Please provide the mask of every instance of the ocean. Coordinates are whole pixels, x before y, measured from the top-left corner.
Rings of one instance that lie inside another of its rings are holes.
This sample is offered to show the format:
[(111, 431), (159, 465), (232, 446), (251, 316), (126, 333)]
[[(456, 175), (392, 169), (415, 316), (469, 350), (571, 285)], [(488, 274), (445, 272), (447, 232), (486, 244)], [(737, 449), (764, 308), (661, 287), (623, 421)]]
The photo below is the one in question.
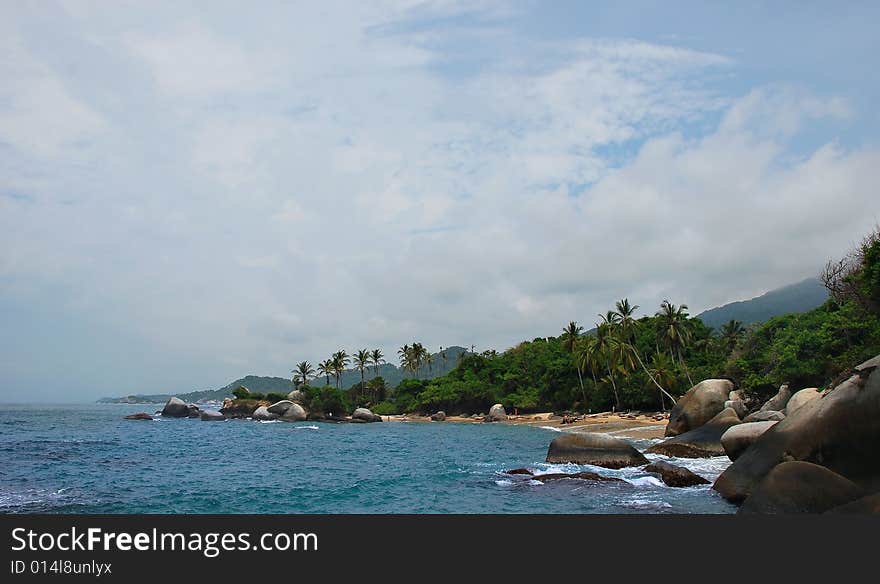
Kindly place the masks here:
[[(161, 409), (161, 405), (91, 404), (76, 406), (0, 406), (0, 513), (551, 513), (732, 513), (737, 509), (706, 486), (673, 489), (638, 468), (612, 470), (580, 465), (552, 465), (542, 462), (556, 430), (499, 424), (395, 422), (367, 424), (288, 423), (239, 420), (206, 423), (196, 419), (122, 420), (126, 414)], [(568, 480), (540, 483), (502, 472), (521, 467), (536, 469), (538, 473), (591, 471), (624, 479), (626, 483), (596, 483)], [(678, 459), (647, 455), (681, 465), (713, 481), (730, 462), (725, 458)], [(651, 440), (632, 440), (640, 450), (651, 444)]]

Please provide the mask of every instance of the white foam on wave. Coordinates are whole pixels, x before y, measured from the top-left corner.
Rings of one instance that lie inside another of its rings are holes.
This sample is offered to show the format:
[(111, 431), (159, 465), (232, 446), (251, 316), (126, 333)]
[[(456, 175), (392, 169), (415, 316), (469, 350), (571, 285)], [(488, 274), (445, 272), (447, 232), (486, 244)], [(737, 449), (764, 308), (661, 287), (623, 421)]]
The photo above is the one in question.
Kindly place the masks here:
[(629, 478), (625, 480), (631, 484), (638, 487), (664, 487), (665, 485), (661, 480), (653, 476), (645, 476), (643, 477)]
[(668, 509), (672, 508), (672, 505), (664, 501), (653, 499), (642, 498), (644, 499), (636, 499), (624, 500), (620, 502), (620, 506), (638, 510), (651, 510)]
[(564, 432), (561, 428), (549, 426), (537, 426), (538, 428), (552, 431), (557, 432)]
[(280, 421), (276, 420), (259, 420), (259, 423), (264, 424), (270, 424), (277, 423)]
[(296, 429), (311, 430), (319, 430), (319, 427), (314, 425), (309, 425), (305, 426), (297, 426), (293, 427)]
[(499, 486), (512, 486), (513, 482), (511, 480), (505, 479), (500, 479), (502, 480), (497, 480), (496, 479), (495, 484)]

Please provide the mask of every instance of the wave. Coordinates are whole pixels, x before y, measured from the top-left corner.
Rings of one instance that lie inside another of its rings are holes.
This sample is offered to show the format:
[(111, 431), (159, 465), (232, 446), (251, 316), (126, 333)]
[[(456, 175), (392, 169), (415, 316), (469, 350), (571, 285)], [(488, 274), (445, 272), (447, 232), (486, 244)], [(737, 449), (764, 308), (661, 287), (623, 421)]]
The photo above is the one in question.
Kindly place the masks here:
[(557, 427), (545, 426), (537, 426), (538, 428), (552, 431), (557, 432), (563, 432), (563, 429)]
[(319, 430), (319, 427), (315, 425), (307, 425), (305, 426), (294, 426), (295, 429), (312, 430)]

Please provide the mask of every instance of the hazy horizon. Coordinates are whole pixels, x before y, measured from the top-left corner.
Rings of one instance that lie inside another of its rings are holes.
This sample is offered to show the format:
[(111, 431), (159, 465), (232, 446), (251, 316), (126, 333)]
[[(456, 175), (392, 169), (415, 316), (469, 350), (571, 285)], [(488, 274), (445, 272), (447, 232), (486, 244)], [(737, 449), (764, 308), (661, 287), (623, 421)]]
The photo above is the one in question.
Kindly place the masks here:
[(691, 314), (816, 276), (825, 261), (841, 255), (879, 220), (875, 189), (880, 170), (876, 31), (880, 6), (873, 4), (736, 3), (732, 4), (633, 2), (612, 6), (579, 2), (366, 2), (211, 4), (210, 11), (171, 3), (89, 3), (74, 1), (0, 4), (0, 73), (0, 316), (0, 400), (81, 403), (107, 396), (214, 389), (246, 374), (288, 377), (297, 361), (318, 362), (337, 349), (380, 348), (393, 363), (398, 346), (418, 340), (433, 351), (446, 344), (501, 349), (538, 336), (557, 335), (570, 319), (586, 327), (624, 296), (652, 315), (662, 298), (689, 305)]

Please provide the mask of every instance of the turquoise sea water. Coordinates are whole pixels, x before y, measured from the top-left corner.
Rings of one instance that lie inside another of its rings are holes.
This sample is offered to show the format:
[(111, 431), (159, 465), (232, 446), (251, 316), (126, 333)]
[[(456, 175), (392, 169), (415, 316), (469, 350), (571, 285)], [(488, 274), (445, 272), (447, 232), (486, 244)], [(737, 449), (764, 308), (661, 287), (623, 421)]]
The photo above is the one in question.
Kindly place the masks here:
[[(543, 464), (547, 448), (557, 432), (547, 429), (495, 424), (413, 423), (338, 424), (237, 421), (203, 422), (197, 419), (123, 420), (125, 414), (157, 409), (151, 406), (95, 405), (75, 406), (0, 406), (0, 512), (9, 513), (729, 513), (736, 510), (707, 487), (669, 488), (639, 469), (610, 470), (587, 466)], [(627, 483), (593, 483), (569, 480), (541, 484), (501, 472), (519, 466), (546, 472), (589, 470), (626, 479)], [(713, 480), (729, 462), (724, 459), (671, 460)], [(651, 442), (634, 441), (641, 450)]]

